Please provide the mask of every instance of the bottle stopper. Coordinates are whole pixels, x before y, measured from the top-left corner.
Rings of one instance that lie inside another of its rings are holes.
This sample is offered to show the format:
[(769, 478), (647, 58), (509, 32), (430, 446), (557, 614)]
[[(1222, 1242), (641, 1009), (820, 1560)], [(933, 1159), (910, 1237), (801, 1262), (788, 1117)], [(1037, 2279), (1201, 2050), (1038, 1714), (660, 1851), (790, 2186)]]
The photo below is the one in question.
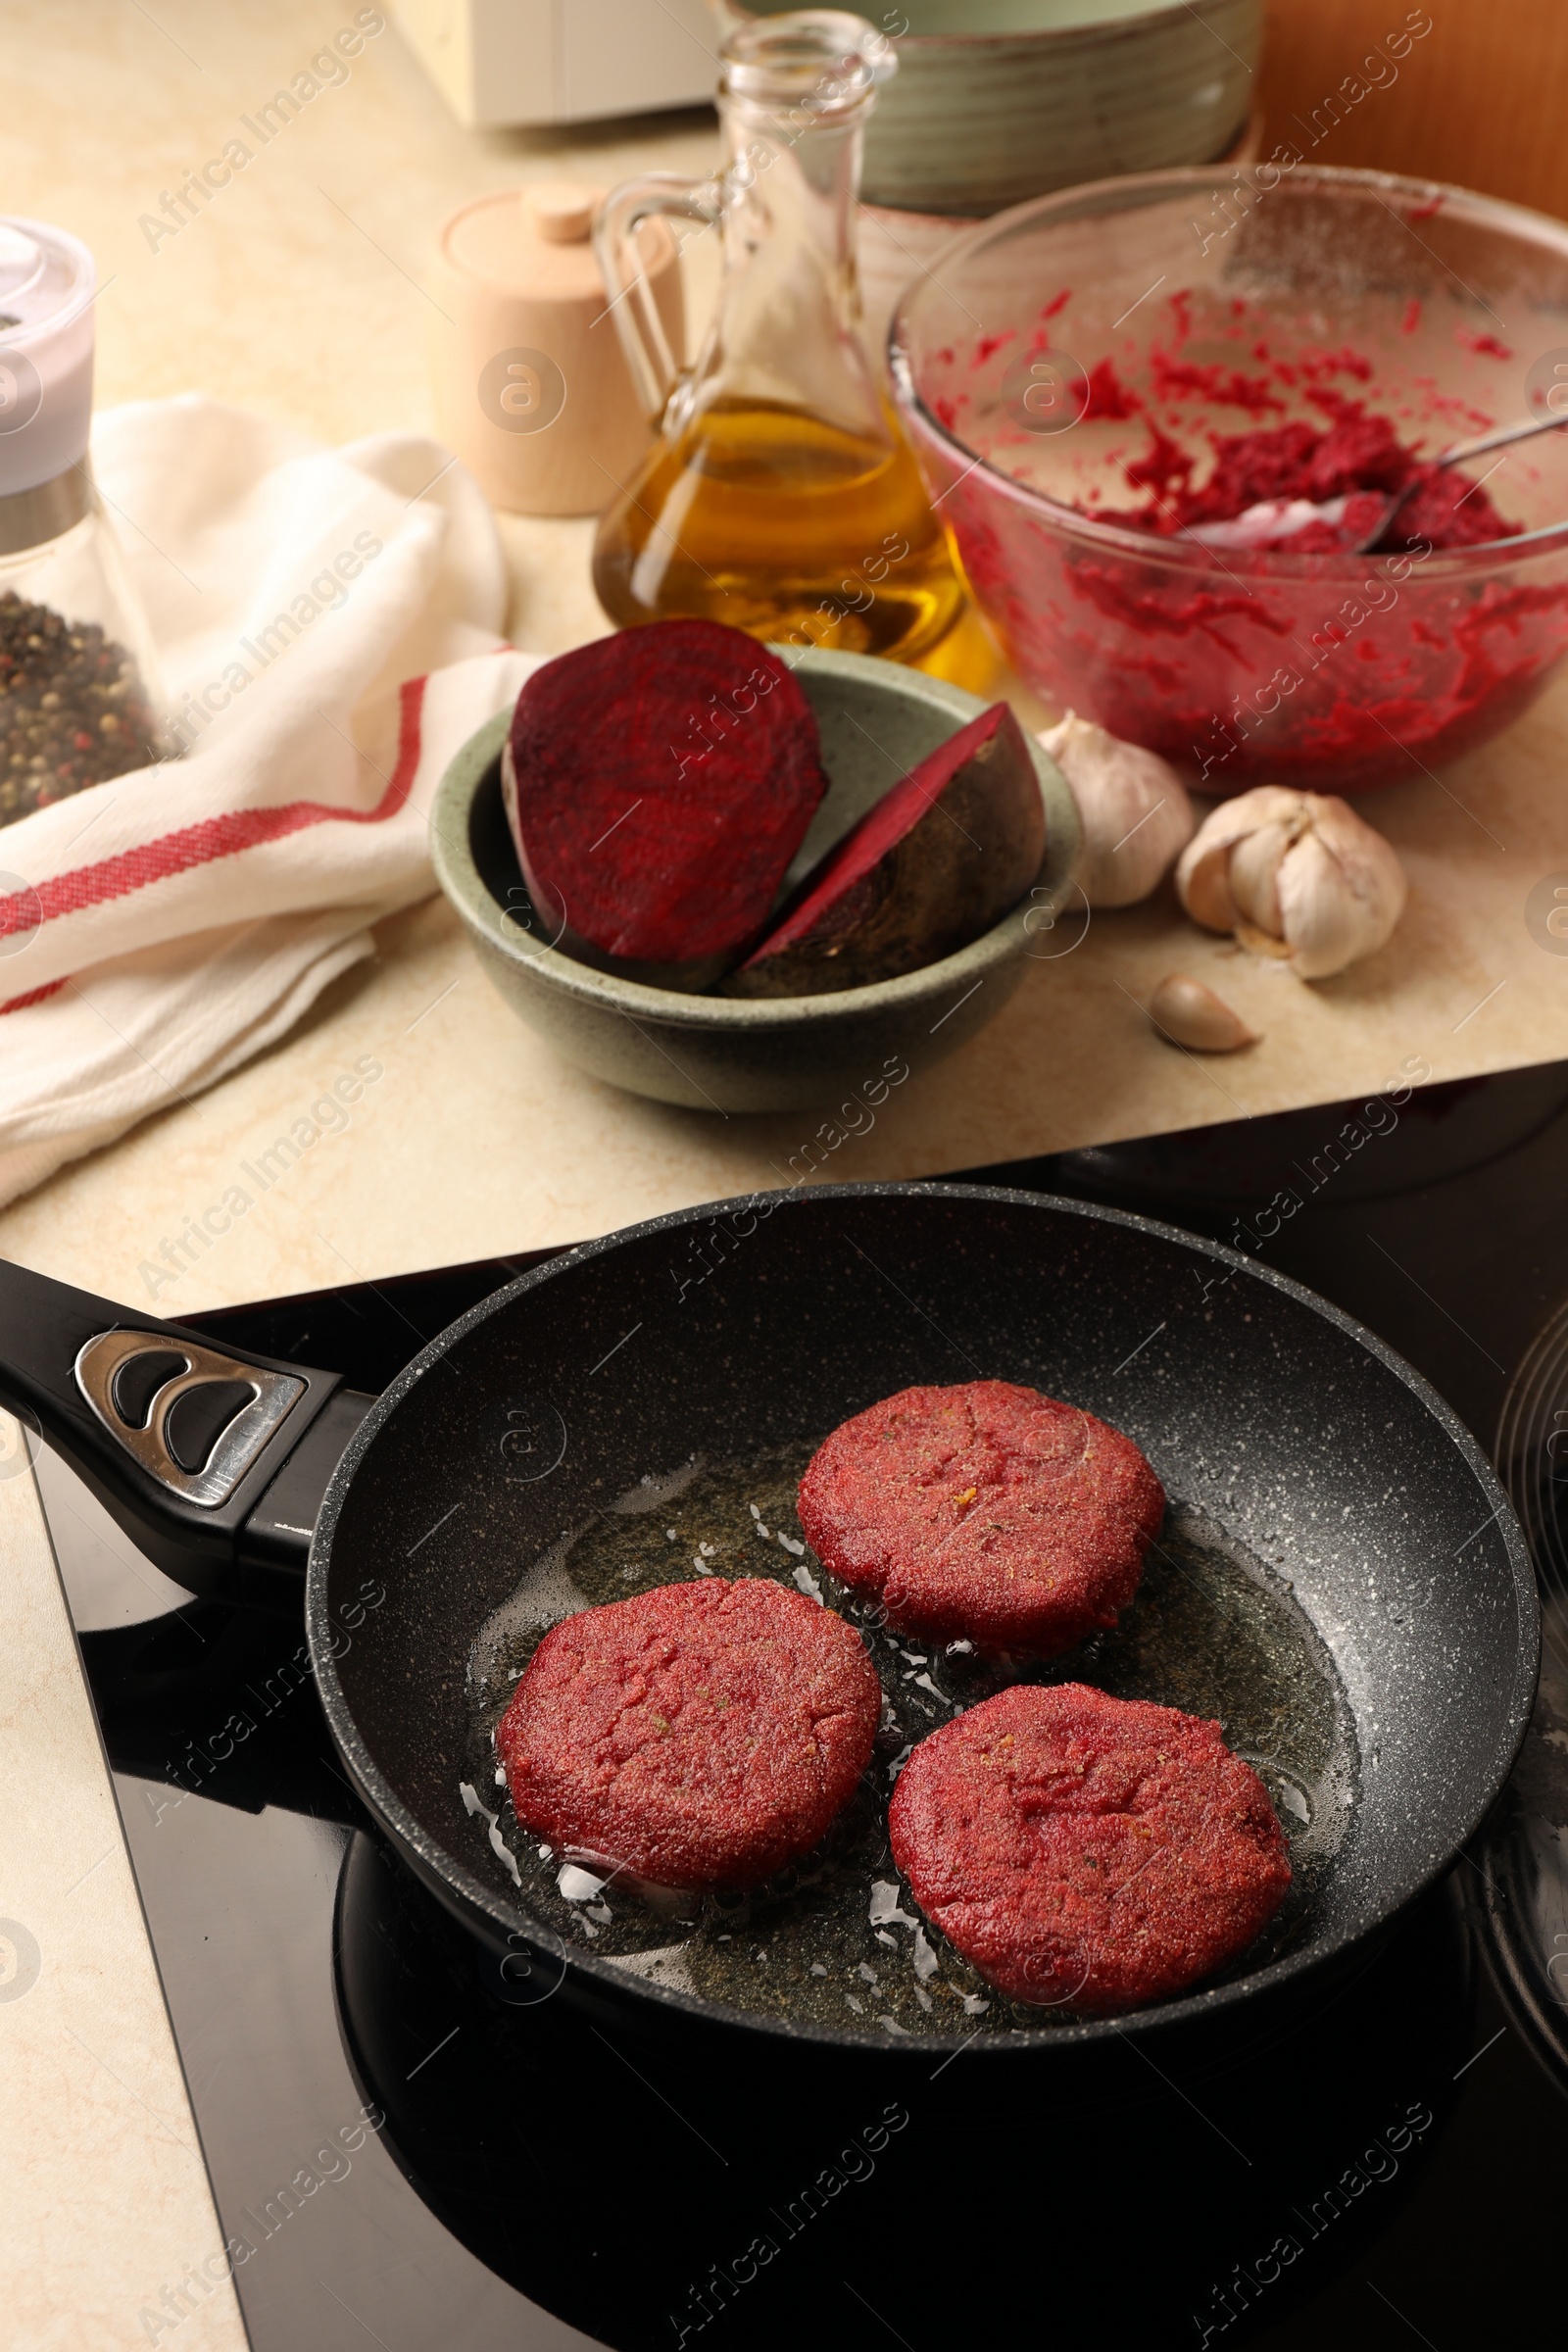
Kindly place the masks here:
[(63, 230), (33, 220), (0, 218), (0, 553), (12, 553), (56, 537), (88, 511), (92, 491), (85, 465), (92, 410), (95, 269), (89, 249)]
[[(499, 508), (533, 514), (596, 514), (628, 479), (646, 454), (651, 430), (632, 382), (589, 234), (603, 190), (574, 181), (546, 181), (482, 197), (451, 216), (440, 232), (438, 302), (451, 320), (432, 318), (432, 364), (440, 434)], [(650, 220), (639, 231), (638, 248), (673, 349), (684, 346), (684, 311), (675, 241), (664, 222)]]

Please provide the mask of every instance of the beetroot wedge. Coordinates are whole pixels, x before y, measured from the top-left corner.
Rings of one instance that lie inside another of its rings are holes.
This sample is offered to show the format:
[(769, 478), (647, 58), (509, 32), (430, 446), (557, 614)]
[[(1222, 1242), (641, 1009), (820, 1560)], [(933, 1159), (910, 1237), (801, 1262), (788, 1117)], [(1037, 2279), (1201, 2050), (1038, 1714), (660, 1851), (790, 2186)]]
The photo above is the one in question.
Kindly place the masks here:
[(814, 714), (791, 672), (773, 652), (738, 630), (696, 618), (658, 622), (597, 641), (548, 662), (527, 681), (518, 698), (503, 761), (503, 788), (514, 845), (535, 909), (552, 939), (578, 959), (661, 986), (694, 989), (710, 985), (755, 941), (826, 786)]
[(1021, 729), (1007, 706), (998, 703), (939, 747), (877, 803), (808, 875), (766, 936), (725, 985), (726, 994), (767, 997), (834, 992), (896, 977), (955, 952), (982, 934), (1015, 904), (1035, 881), (1046, 847), (1045, 815), (1036, 770)]

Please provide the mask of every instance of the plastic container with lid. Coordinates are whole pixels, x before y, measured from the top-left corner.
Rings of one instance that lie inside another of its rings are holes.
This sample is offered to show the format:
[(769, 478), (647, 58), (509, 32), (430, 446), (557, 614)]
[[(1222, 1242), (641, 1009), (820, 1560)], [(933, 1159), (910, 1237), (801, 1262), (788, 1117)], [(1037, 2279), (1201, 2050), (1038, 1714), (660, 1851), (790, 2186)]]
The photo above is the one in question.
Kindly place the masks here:
[(160, 690), (150, 634), (90, 474), (87, 453), (92, 404), (95, 270), (92, 256), (79, 241), (55, 226), (27, 220), (0, 218), (0, 825), (161, 757), (164, 746)]
[[(601, 189), (571, 181), (547, 181), (494, 193), (467, 204), (447, 221), (440, 235), (438, 302), (445, 317), (431, 317), (432, 355), (439, 431), (496, 507), (532, 514), (596, 514), (641, 466), (652, 434), (629, 371), (589, 235)], [(638, 250), (671, 346), (684, 349), (682, 293), (674, 237), (662, 222), (648, 222)]]

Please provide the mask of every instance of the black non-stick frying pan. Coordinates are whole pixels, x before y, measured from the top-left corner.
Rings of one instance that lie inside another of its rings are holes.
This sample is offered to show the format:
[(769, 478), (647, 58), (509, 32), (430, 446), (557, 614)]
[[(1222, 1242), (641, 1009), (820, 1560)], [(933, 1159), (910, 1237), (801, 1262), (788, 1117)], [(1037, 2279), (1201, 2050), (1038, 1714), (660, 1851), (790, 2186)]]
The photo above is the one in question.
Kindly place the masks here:
[[(157, 1561), (191, 1588), (264, 1599), (304, 1590), (311, 1653), (329, 1725), (353, 1781), (409, 1864), (489, 1948), (516, 1994), (552, 1994), (649, 2030), (741, 2029), (818, 2041), (1006, 2050), (1080, 2042), (1220, 2012), (1298, 1978), (1375, 1933), (1451, 1861), (1506, 1779), (1529, 1715), (1540, 1648), (1536, 1591), (1522, 1534), (1477, 1445), (1427, 1384), (1364, 1329), (1265, 1265), (1137, 1216), (997, 1189), (918, 1185), (822, 1188), (668, 1216), (587, 1246), (526, 1275), (450, 1327), (373, 1403), (300, 1366), (231, 1358), (200, 1338), (0, 1266), (0, 1393), (59, 1447)], [(997, 1686), (998, 1669), (898, 1636), (832, 1584), (801, 1542), (793, 1483), (814, 1444), (847, 1415), (908, 1384), (984, 1377), (1024, 1382), (1079, 1403), (1130, 1433), (1151, 1456), (1172, 1502), (1138, 1599), (1117, 1630), (1037, 1673), (1215, 1714), (1264, 1777), (1293, 1844), (1298, 1884), (1269, 1935), (1216, 1983), (1183, 1999), (1115, 2021), (1010, 2008), (927, 1930), (886, 1852), (885, 1797), (911, 1742)], [(842, 1608), (869, 1642), (889, 1698), (877, 1757), (825, 1851), (752, 1897), (645, 1898), (599, 1865), (541, 1850), (509, 1811), (488, 1736), (534, 1642), (567, 1609), (709, 1572), (772, 1574)]]

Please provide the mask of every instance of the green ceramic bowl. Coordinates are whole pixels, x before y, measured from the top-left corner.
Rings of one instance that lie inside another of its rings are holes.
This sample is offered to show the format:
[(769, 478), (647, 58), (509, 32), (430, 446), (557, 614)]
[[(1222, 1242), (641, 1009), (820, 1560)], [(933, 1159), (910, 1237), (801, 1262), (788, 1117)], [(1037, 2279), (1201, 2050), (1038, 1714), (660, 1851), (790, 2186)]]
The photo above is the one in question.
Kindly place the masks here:
[[(432, 855), (439, 884), (462, 917), (482, 964), (508, 1004), (565, 1059), (595, 1076), (655, 1100), (726, 1113), (835, 1106), (845, 1093), (875, 1085), (898, 1064), (913, 1071), (973, 1037), (1000, 1008), (1022, 977), (1026, 950), (1061, 907), (1070, 892), (1081, 837), (1075, 803), (1055, 763), (1032, 745), (1047, 817), (1046, 859), (1034, 892), (989, 932), (959, 952), (896, 980), (810, 998), (748, 1000), (682, 994), (635, 983), (587, 967), (551, 946), (528, 901), (504, 812), (498, 765), (510, 719), (503, 712), (482, 726), (456, 756), (439, 785), (431, 812)], [(859, 656), (808, 651), (792, 664), (817, 715), (830, 786), (785, 883), (788, 888), (905, 771), (985, 707), (971, 694), (896, 664)]]
[[(1038, 194), (1113, 175), (1216, 160), (1232, 145), (1252, 104), (1263, 34), (1264, 0), (905, 0), (896, 11), (863, 11), (894, 33), (899, 72), (881, 91), (865, 131), (861, 196), (875, 205), (936, 214), (984, 216)], [(793, 0), (718, 0), (721, 26), (785, 11)]]

